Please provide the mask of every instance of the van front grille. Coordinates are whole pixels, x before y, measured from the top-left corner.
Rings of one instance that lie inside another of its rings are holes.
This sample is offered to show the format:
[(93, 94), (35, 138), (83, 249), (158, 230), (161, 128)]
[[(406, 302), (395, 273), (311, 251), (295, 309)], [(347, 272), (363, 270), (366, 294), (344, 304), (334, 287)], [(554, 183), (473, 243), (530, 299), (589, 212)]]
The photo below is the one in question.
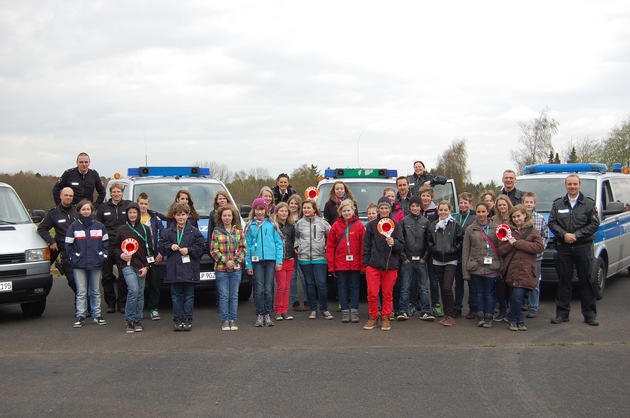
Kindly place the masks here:
[(0, 255), (0, 265), (14, 264), (23, 263), (25, 262), (25, 254), (23, 251), (22, 253), (6, 254), (4, 254)]

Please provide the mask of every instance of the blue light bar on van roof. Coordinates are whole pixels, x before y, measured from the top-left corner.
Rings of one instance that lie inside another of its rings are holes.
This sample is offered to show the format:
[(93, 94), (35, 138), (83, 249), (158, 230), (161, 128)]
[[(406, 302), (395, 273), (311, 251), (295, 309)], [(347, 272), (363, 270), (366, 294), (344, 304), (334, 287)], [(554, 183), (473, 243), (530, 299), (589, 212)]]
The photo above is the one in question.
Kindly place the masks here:
[(338, 168), (336, 169), (326, 169), (324, 175), (327, 178), (384, 178), (397, 177), (397, 170), (379, 169), (357, 168)]
[(529, 165), (524, 168), (524, 174), (545, 173), (560, 173), (583, 172), (606, 172), (607, 168), (606, 164), (600, 163), (573, 163), (569, 164), (549, 164)]
[(210, 176), (210, 169), (206, 167), (141, 167), (137, 168), (128, 168), (128, 176), (133, 177), (145, 177), (154, 176), (152, 177), (160, 176), (164, 177), (169, 176), (175, 177), (176, 176), (185, 176), (189, 177)]

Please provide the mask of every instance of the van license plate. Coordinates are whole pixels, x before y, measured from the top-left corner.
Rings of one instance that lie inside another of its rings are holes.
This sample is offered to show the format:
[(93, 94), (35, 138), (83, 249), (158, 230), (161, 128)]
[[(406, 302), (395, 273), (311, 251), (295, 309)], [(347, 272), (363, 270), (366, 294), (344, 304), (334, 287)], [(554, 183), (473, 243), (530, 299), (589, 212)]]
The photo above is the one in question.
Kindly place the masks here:
[(0, 282), (0, 292), (8, 292), (12, 291), (12, 282), (8, 281), (10, 282)]
[(215, 272), (213, 271), (209, 272), (200, 272), (200, 280), (204, 281), (209, 280), (215, 280)]

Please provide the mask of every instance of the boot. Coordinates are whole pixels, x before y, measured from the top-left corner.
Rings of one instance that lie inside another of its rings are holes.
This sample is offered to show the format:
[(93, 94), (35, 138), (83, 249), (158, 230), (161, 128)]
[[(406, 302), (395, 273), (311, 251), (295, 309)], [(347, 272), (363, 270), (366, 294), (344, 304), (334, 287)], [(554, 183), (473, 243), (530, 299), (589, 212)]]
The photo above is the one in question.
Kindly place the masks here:
[(378, 319), (374, 317), (370, 316), (368, 316), (368, 320), (366, 324), (363, 327), (363, 329), (368, 330), (370, 330), (376, 327), (378, 323)]
[(484, 328), (491, 328), (493, 325), (493, 314), (485, 314), (485, 322), (483, 325)]
[(390, 317), (384, 315), (383, 317), (382, 315), (381, 330), (386, 331), (387, 331), (391, 330), (390, 319)]
[(477, 321), (477, 325), (478, 327), (482, 327), (485, 323), (484, 316), (484, 312), (482, 311), (477, 311), (476, 314)]

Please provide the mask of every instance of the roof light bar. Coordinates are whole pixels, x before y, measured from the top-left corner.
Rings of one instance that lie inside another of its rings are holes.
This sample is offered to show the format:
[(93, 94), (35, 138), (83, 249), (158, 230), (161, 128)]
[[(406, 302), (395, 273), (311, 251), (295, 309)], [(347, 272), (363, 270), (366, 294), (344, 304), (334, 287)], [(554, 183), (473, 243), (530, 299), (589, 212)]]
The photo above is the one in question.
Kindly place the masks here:
[(386, 178), (397, 177), (397, 170), (382, 169), (360, 168), (339, 168), (335, 169), (326, 169), (324, 175), (325, 177), (330, 178)]
[(207, 167), (140, 167), (138, 168), (128, 168), (128, 176), (133, 177), (148, 177), (152, 176), (155, 177), (160, 176), (164, 177), (169, 176), (184, 176), (191, 177), (210, 176), (210, 169)]
[(572, 163), (568, 164), (549, 164), (529, 165), (524, 168), (524, 174), (545, 173), (560, 173), (583, 172), (606, 172), (607, 168), (606, 164), (600, 163)]

